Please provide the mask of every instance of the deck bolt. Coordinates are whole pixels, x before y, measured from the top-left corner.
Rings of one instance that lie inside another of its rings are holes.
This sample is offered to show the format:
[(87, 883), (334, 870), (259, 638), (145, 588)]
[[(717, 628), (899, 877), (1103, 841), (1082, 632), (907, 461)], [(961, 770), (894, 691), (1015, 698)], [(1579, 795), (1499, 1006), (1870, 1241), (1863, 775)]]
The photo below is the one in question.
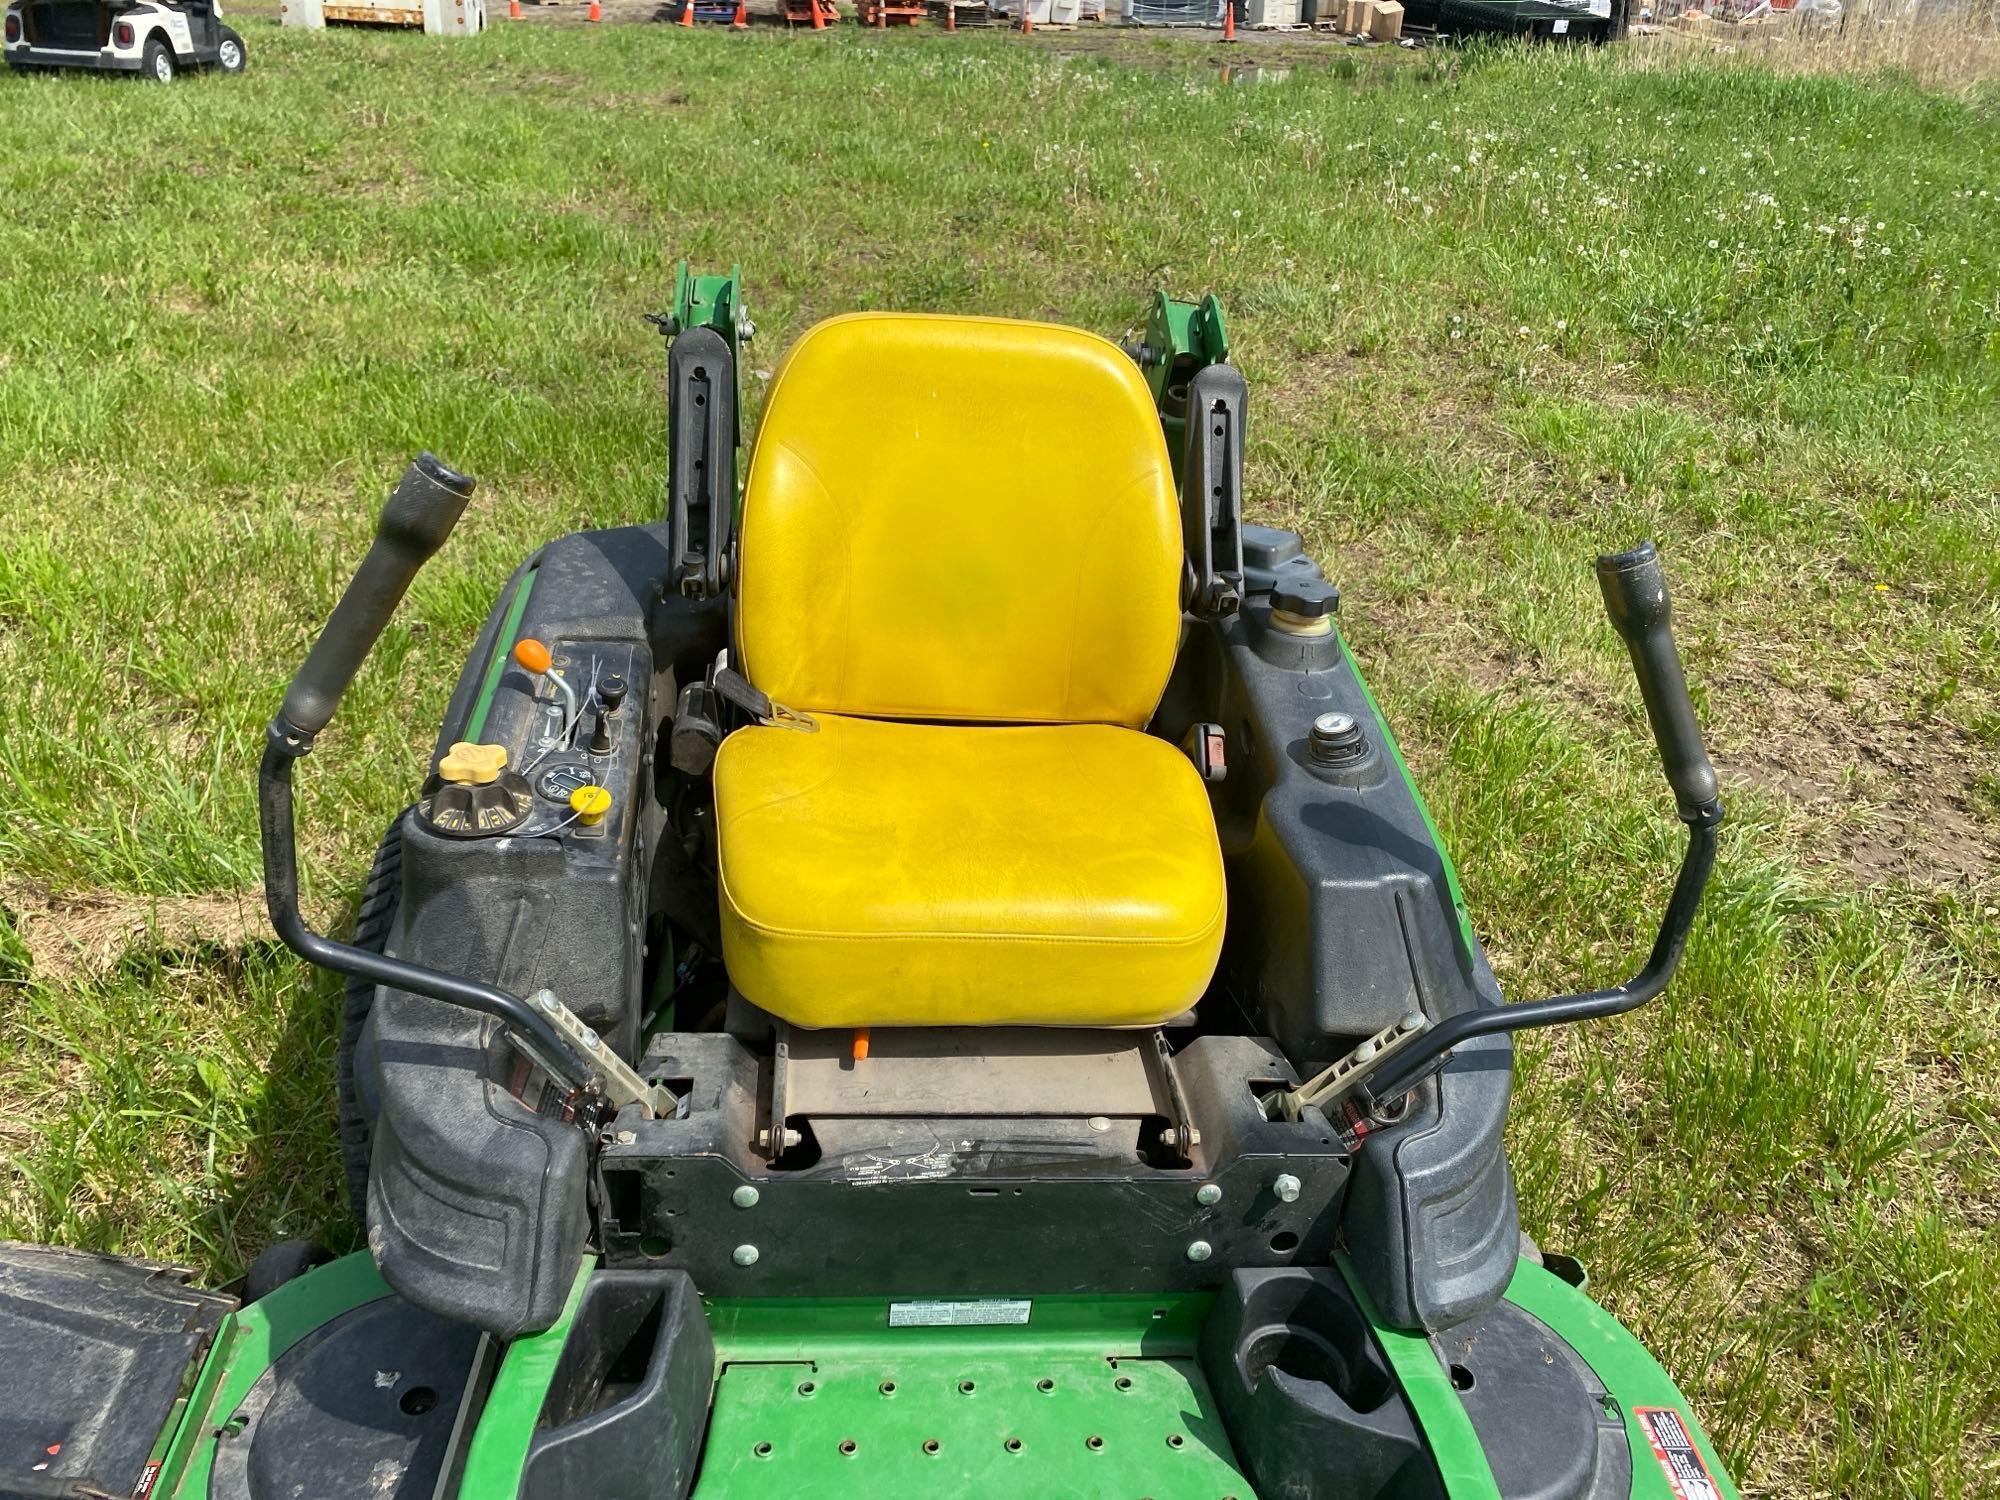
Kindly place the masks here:
[(736, 1188), (732, 1194), (731, 1201), (738, 1209), (748, 1209), (757, 1205), (760, 1200), (759, 1190), (754, 1185), (744, 1184)]
[(1299, 1178), (1294, 1175), (1287, 1173), (1278, 1175), (1272, 1182), (1271, 1187), (1274, 1194), (1281, 1201), (1288, 1203), (1296, 1202), (1301, 1195), (1302, 1185)]
[(1189, 1261), (1198, 1263), (1207, 1261), (1211, 1256), (1213, 1252), (1211, 1244), (1207, 1240), (1198, 1239), (1189, 1243), (1186, 1249), (1186, 1257)]
[(759, 1259), (759, 1251), (755, 1245), (746, 1243), (736, 1247), (732, 1254), (732, 1260), (738, 1267), (749, 1267), (757, 1263)]
[(1211, 1206), (1219, 1202), (1222, 1196), (1222, 1191), (1219, 1185), (1212, 1183), (1206, 1183), (1197, 1188), (1195, 1195), (1195, 1201), (1202, 1206)]

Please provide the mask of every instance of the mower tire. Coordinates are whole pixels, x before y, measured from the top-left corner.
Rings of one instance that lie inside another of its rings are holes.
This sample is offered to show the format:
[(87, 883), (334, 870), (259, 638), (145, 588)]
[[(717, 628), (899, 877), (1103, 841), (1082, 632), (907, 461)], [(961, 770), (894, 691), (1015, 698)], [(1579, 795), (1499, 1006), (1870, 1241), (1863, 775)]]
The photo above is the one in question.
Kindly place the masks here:
[[(357, 1049), (377, 992), (372, 981), (349, 977), (345, 982), (343, 1013), (338, 1047), (336, 1077), (340, 1142), (351, 1210), (357, 1223), (365, 1226), (367, 1194), (372, 1148), (372, 1124), (360, 1098), (355, 1074)], [(400, 901), (401, 829), (404, 813), (400, 811), (390, 824), (378, 848), (359, 899), (353, 943), (376, 954), (384, 950)]]
[(243, 1300), (245, 1304), (256, 1302), (278, 1288), (333, 1258), (330, 1251), (313, 1241), (296, 1239), (276, 1242), (259, 1254), (247, 1270), (244, 1281)]

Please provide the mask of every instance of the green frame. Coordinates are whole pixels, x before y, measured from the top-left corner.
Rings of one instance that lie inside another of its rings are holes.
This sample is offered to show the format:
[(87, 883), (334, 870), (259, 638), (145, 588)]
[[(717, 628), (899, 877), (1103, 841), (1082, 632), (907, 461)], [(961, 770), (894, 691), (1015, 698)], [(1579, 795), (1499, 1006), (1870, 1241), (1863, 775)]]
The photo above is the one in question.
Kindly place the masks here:
[(742, 291), (740, 265), (733, 265), (727, 274), (698, 274), (686, 259), (677, 262), (672, 313), (663, 331), (669, 338), (694, 327), (708, 327), (721, 334), (728, 343), (736, 385), (734, 447), (742, 449), (742, 395), (740, 373), (742, 346), (754, 337), (754, 329)]
[(1229, 362), (1229, 343), (1220, 300), (1211, 292), (1196, 302), (1175, 300), (1163, 290), (1154, 292), (1137, 358), (1160, 416), (1175, 480), (1179, 482), (1185, 446), (1185, 410), (1175, 410), (1175, 388), (1184, 390), (1187, 383), (1202, 367)]

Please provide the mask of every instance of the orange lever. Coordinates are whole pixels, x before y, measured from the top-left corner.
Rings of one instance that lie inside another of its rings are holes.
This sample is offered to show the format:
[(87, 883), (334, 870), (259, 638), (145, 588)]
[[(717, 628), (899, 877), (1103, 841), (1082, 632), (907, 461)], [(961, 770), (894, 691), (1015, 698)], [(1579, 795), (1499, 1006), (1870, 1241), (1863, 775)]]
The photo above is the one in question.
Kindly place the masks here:
[(552, 656), (548, 647), (543, 643), (532, 638), (522, 638), (514, 645), (512, 653), (514, 660), (527, 671), (537, 674), (546, 673), (552, 665)]

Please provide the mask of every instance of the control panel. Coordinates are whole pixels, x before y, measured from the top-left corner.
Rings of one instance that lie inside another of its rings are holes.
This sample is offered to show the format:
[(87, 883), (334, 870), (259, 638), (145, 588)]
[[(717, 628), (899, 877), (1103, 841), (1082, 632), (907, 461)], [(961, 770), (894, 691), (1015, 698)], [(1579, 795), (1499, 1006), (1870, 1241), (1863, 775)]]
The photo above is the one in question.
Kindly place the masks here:
[(631, 643), (520, 639), (509, 652), (515, 671), (507, 674), (511, 712), (492, 714), (492, 742), (457, 741), (438, 760), (436, 788), (418, 804), (417, 817), (432, 831), (450, 838), (559, 837), (574, 855), (589, 856), (593, 846), (611, 859), (630, 821), (628, 803), (640, 782), (644, 745), (640, 695), (635, 697), (629, 684), (651, 667)]

